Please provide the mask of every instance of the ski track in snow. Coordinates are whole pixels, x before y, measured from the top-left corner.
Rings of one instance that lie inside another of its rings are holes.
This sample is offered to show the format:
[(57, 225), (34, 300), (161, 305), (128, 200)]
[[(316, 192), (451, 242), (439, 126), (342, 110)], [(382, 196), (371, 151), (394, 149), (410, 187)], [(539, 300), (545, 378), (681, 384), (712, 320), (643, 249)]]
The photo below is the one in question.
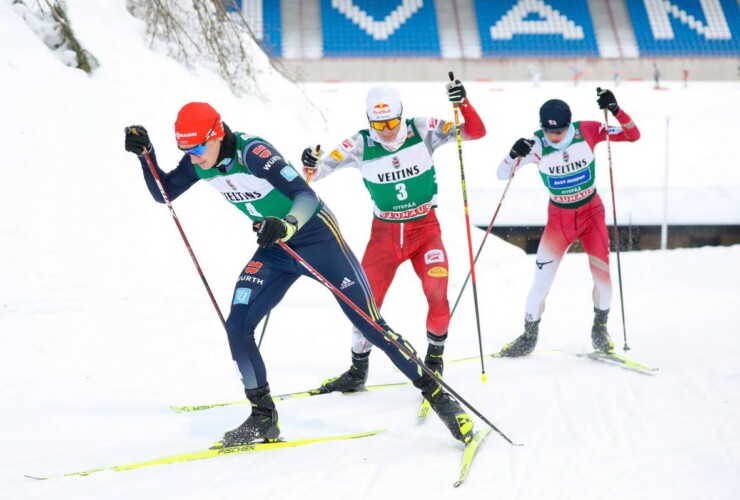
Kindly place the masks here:
[[(75, 33), (103, 65), (91, 78), (60, 64), (14, 12), (10, 0), (0, 0), (0, 32), (10, 43), (0, 45), (3, 94), (4, 179), (0, 184), (0, 379), (0, 497), (9, 499), (314, 498), (537, 499), (735, 499), (740, 488), (740, 337), (736, 333), (740, 318), (740, 247), (621, 253), (627, 329), (633, 359), (661, 369), (651, 377), (551, 350), (583, 352), (590, 348), (592, 282), (583, 254), (566, 255), (550, 293), (535, 354), (525, 359), (485, 359), (488, 382), (482, 383), (479, 363), (449, 364), (444, 375), (450, 385), (522, 447), (513, 447), (493, 432), (482, 445), (464, 485), (455, 490), (462, 449), (434, 414), (418, 426), (419, 393), (410, 386), (348, 396), (332, 395), (277, 403), (283, 435), (287, 440), (387, 428), (374, 437), (129, 471), (35, 482), (23, 474), (60, 474), (205, 448), (248, 416), (246, 404), (190, 414), (173, 413), (168, 405), (239, 400), (244, 395), (221, 326), (166, 208), (151, 201), (135, 158), (123, 150), (123, 126), (143, 122), (154, 141), (162, 167), (168, 171), (179, 159), (171, 134), (178, 107), (191, 100), (211, 101), (233, 128), (262, 134), (296, 164), (305, 145), (320, 143), (328, 149), (364, 125), (364, 96), (373, 82), (308, 84), (303, 88), (327, 116), (324, 122), (301, 94), (265, 66), (258, 69), (267, 98), (234, 98), (223, 83), (207, 72), (193, 73), (147, 47), (143, 23), (129, 16), (124, 1), (66, 0)], [(665, 121), (671, 119), (670, 186), (740, 188), (740, 169), (720, 138), (736, 130), (740, 89), (738, 82), (664, 82), (670, 90), (656, 94), (648, 82), (625, 82), (613, 91), (643, 132), (638, 143), (611, 145), (617, 189), (660, 188), (664, 179)], [(505, 184), (495, 179), (494, 168), (518, 137), (532, 134), (540, 102), (556, 96), (569, 102), (577, 118), (600, 120), (594, 89), (610, 82), (542, 82), (538, 90), (528, 82), (468, 82), (460, 75), (489, 135), (464, 147), (471, 221), (486, 224)], [(329, 291), (309, 280), (299, 280), (272, 314), (262, 348), (273, 394), (310, 389), (349, 367), (350, 330)], [(196, 185), (173, 205), (221, 308), (227, 309), (236, 277), (256, 247), (249, 223), (206, 186)], [(524, 302), (531, 282), (534, 258), (496, 238), (488, 238), (476, 269), (484, 353), (494, 352), (521, 332)], [(451, 265), (449, 298), (454, 301), (467, 272), (468, 255), (457, 149), (449, 144), (435, 154), (441, 203), (438, 212)], [(335, 212), (351, 248), (361, 256), (373, 218), (358, 172), (346, 171), (315, 183), (315, 189)], [(402, 265), (382, 307), (388, 323), (423, 351), (426, 306), (412, 268)], [(409, 115), (453, 118), (441, 81), (397, 83)], [(451, 359), (479, 353), (475, 311), (469, 286), (452, 321), (445, 355)], [(534, 167), (516, 176), (498, 219), (503, 226), (518, 218), (512, 211), (527, 189), (544, 189)], [(369, 384), (404, 381), (382, 354), (372, 354)], [(612, 220), (605, 144), (597, 147), (597, 185)], [(623, 345), (616, 262), (613, 258), (614, 299), (609, 327), (617, 346)], [(676, 200), (671, 208), (711, 210), (729, 192), (717, 191), (716, 199)], [(622, 204), (625, 223), (657, 209)], [(544, 222), (546, 202), (532, 208)], [(484, 235), (473, 230), (475, 248)], [(714, 212), (713, 218), (739, 216)]]

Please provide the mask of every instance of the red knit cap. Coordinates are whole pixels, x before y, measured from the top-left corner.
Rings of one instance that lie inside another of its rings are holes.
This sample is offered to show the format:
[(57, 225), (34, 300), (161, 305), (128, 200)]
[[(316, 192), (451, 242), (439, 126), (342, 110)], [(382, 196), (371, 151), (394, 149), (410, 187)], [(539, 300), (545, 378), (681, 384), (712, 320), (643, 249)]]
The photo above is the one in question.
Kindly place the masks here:
[(207, 141), (224, 137), (225, 133), (223, 123), (219, 114), (216, 110), (207, 103), (197, 102), (191, 102), (182, 107), (178, 114), (175, 124), (175, 134), (178, 147), (183, 149), (201, 144)]

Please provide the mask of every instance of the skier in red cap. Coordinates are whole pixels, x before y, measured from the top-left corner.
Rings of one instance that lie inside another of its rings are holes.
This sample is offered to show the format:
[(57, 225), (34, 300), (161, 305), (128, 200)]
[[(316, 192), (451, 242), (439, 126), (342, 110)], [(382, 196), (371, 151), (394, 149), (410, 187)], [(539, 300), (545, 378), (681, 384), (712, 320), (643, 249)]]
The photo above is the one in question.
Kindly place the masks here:
[(338, 299), (347, 318), (372, 342), (385, 352), (391, 360), (420, 390), (455, 438), (467, 444), (473, 436), (473, 423), (470, 416), (436, 379), (425, 372), (399, 348), (387, 340), (387, 334), (414, 354), (414, 348), (389, 328), (379, 313), (363, 270), (344, 240), (334, 216), (299, 174), (269, 142), (257, 136), (231, 131), (214, 109), (207, 103), (188, 103), (180, 110), (174, 127), (177, 144), (183, 155), (177, 167), (166, 173), (158, 167), (154, 150), (145, 127), (134, 125), (125, 128), (125, 149), (138, 155), (148, 189), (156, 201), (165, 202), (146, 161), (150, 159), (169, 197), (172, 201), (201, 179), (218, 191), (228, 201), (252, 220), (259, 247), (240, 273), (235, 285), (230, 311), (225, 324), (232, 357), (239, 369), (246, 395), (252, 406), (251, 414), (244, 423), (224, 435), (223, 446), (231, 446), (277, 440), (280, 434), (277, 411), (272, 399), (265, 366), (254, 336), (256, 325), (277, 305), (294, 282), (302, 275), (317, 279), (276, 242), (284, 242), (369, 317), (387, 331), (385, 336), (350, 306)]

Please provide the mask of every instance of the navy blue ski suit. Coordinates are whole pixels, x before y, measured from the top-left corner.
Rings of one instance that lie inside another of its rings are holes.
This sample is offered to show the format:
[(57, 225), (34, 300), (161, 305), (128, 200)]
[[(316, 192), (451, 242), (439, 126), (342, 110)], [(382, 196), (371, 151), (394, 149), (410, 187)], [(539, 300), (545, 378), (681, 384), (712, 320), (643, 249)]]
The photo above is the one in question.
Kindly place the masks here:
[[(362, 267), (344, 240), (333, 215), (304, 180), (272, 145), (260, 138), (232, 132), (227, 127), (221, 155), (222, 161), (206, 173), (192, 163), (189, 155), (184, 155), (175, 169), (166, 173), (158, 167), (153, 148), (150, 156), (170, 200), (174, 200), (202, 178), (221, 191), (223, 196), (253, 220), (260, 220), (267, 216), (284, 217), (289, 210), (302, 212), (304, 222), (286, 243), (290, 247), (365, 313), (383, 327), (390, 335), (416, 355), (416, 351), (401, 336), (391, 332), (380, 315)], [(263, 388), (268, 383), (265, 365), (255, 341), (255, 327), (278, 304), (292, 284), (301, 276), (315, 277), (278, 245), (259, 247), (243, 268), (236, 282), (226, 326), (231, 354), (239, 369), (245, 389)], [(337, 301), (347, 317), (371, 342), (385, 352), (396, 366), (413, 382), (421, 379), (421, 369), (360, 315), (337, 297)], [(164, 201), (145, 159), (140, 157), (145, 181), (154, 199), (160, 203)], [(274, 204), (268, 201), (278, 199)]]

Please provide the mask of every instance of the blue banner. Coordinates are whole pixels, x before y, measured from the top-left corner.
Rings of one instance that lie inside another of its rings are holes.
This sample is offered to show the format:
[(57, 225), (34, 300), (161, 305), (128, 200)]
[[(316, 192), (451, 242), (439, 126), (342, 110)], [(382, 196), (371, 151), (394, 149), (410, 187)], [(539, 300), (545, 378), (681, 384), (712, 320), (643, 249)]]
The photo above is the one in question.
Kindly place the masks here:
[(433, 1), (413, 0), (321, 0), (321, 14), (324, 57), (439, 57), (440, 53), (436, 14)]
[(641, 56), (731, 56), (736, 57), (740, 55), (740, 8), (736, 0), (627, 0), (627, 4)]
[(269, 57), (276, 57), (278, 58), (282, 56), (281, 21), (280, 0), (262, 0), (262, 23), (263, 35), (260, 44), (263, 49)]
[(599, 57), (595, 35), (586, 0), (474, 0), (481, 42), (483, 57), (503, 58), (508, 57)]

